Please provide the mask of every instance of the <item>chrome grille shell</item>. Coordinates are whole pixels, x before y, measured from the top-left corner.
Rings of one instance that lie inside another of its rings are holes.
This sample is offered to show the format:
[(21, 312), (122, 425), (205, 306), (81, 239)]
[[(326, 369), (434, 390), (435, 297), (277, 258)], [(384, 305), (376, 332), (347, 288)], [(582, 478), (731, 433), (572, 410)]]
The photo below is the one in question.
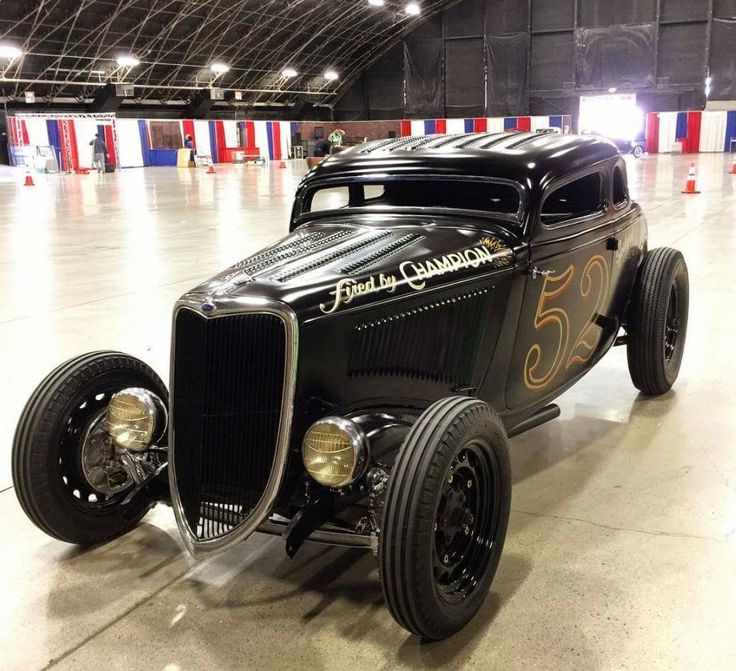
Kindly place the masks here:
[(187, 519), (177, 479), (176, 448), (176, 404), (172, 401), (171, 414), (169, 476), (173, 507), (179, 529), (187, 548), (194, 557), (200, 558), (223, 551), (244, 540), (266, 519), (277, 497), (285, 471), (291, 435), (298, 354), (299, 332), (296, 315), (292, 309), (284, 303), (269, 298), (233, 296), (222, 293), (215, 297), (198, 293), (186, 295), (176, 304), (173, 315), (170, 384), (173, 400), (176, 388), (176, 322), (180, 311), (184, 309), (193, 311), (205, 320), (224, 319), (238, 315), (274, 315), (283, 322), (285, 339), (281, 410), (272, 465), (268, 480), (260, 498), (244, 520), (234, 526), (229, 532), (213, 538), (200, 539)]

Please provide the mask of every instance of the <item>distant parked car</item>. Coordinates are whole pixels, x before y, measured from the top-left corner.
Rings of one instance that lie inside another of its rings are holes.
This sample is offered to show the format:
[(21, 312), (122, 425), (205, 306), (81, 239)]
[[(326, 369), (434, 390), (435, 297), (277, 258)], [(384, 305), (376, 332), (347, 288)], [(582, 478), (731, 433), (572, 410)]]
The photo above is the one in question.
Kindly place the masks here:
[(172, 505), (186, 547), (198, 558), (226, 550), (257, 531), (283, 536), (289, 557), (306, 541), (370, 549), (377, 555), (386, 604), (401, 626), (427, 639), (445, 639), (467, 624), (483, 604), (501, 557), (512, 498), (508, 439), (560, 414), (553, 400), (583, 377), (613, 345), (626, 345), (631, 380), (643, 394), (665, 394), (676, 380), (683, 355), (688, 317), (688, 271), (682, 253), (670, 248), (647, 249), (647, 225), (640, 206), (629, 197), (625, 162), (613, 144), (601, 137), (526, 133), (486, 133), (387, 139), (357, 146), (327, 158), (307, 174), (296, 192), (289, 235), (186, 293), (174, 307), (171, 358), (171, 399), (161, 379), (142, 361), (118, 352), (92, 352), (63, 363), (42, 381), (22, 413), (13, 444), (13, 481), (23, 509), (36, 526), (60, 541), (96, 544), (131, 530), (158, 500)]
[(644, 140), (627, 140), (616, 138), (608, 138), (614, 143), (622, 154), (631, 153), (637, 158), (639, 158), (646, 152), (646, 144)]

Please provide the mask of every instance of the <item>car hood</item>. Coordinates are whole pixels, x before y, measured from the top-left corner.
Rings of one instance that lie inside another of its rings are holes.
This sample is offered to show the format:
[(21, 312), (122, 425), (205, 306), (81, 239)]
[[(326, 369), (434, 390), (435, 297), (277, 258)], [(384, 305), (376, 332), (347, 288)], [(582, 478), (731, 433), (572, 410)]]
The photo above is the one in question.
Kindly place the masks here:
[(501, 227), (484, 223), (482, 228), (434, 218), (386, 221), (373, 215), (353, 218), (325, 219), (305, 224), (274, 244), (244, 259), (186, 294), (182, 299), (189, 304), (201, 303), (204, 312), (215, 311), (219, 305), (241, 297), (255, 299), (264, 298), (283, 302), (291, 306), (301, 321), (334, 315), (405, 295), (425, 291), (464, 279), (501, 271), (513, 264), (513, 236)]

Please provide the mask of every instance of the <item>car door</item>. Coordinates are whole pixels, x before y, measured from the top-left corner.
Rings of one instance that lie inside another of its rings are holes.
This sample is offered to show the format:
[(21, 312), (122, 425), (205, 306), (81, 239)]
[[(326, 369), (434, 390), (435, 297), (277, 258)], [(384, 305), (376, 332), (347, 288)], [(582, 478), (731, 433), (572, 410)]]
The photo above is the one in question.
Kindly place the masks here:
[(608, 314), (612, 292), (611, 273), (615, 241), (610, 213), (610, 166), (601, 165), (551, 183), (545, 190), (537, 217), (533, 217), (530, 241), (530, 259), (506, 388), (506, 403), (512, 411), (550, 400), (589, 368), (615, 335), (618, 325)]

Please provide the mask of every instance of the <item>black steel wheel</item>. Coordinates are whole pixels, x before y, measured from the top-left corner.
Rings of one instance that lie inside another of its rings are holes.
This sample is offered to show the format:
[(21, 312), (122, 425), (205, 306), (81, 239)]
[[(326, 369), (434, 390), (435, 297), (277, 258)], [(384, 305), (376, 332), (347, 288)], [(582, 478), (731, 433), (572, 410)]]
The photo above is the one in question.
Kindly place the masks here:
[(688, 319), (689, 287), (687, 267), (681, 252), (668, 248), (658, 248), (649, 252), (642, 263), (627, 317), (627, 358), (632, 381), (641, 392), (648, 395), (661, 395), (671, 388), (678, 376), (684, 351)]
[(511, 495), (511, 477), (506, 434), (500, 419), (490, 407), (479, 400), (465, 397), (450, 397), (436, 402), (421, 415), (408, 434), (393, 468), (386, 497), (379, 549), (381, 581), (387, 604), (397, 622), (409, 631), (426, 639), (436, 640), (448, 637), (466, 625), (482, 605), (496, 571), (506, 535)]
[(100, 438), (106, 408), (113, 394), (127, 387), (143, 387), (153, 392), (168, 405), (168, 394), (164, 384), (152, 369), (140, 360), (120, 352), (93, 352), (69, 360), (52, 371), (38, 386), (24, 408), (15, 433), (12, 452), (12, 468), (15, 490), (23, 510), (40, 529), (59, 540), (84, 545), (97, 544), (133, 529), (154, 502), (142, 496), (126, 500), (134, 484), (126, 470), (111, 457)]

